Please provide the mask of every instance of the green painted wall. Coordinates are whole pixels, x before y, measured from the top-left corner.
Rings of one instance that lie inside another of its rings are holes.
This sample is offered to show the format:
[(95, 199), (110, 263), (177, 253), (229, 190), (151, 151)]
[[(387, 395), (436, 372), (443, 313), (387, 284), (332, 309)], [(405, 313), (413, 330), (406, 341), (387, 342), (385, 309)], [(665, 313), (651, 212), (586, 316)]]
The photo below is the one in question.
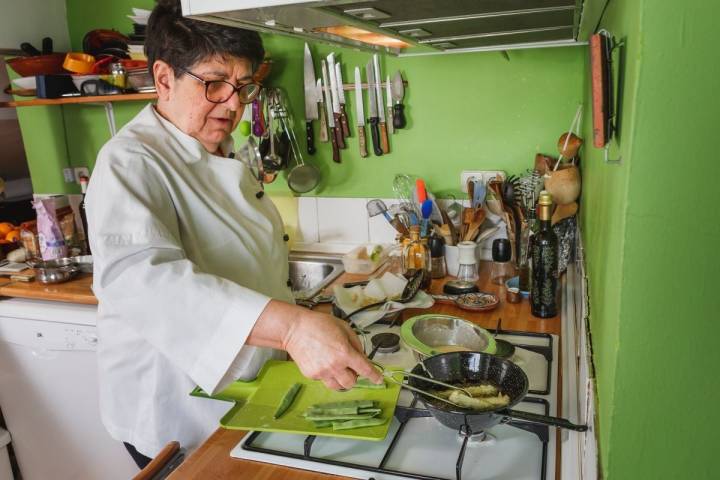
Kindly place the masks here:
[[(392, 177), (400, 172), (424, 175), (433, 190), (442, 193), (459, 192), (459, 173), (464, 169), (502, 169), (517, 173), (531, 167), (536, 152), (555, 152), (554, 144), (560, 132), (567, 127), (583, 94), (584, 63), (583, 49), (571, 47), (510, 52), (509, 63), (497, 52), (441, 56), (404, 58), (383, 58), (381, 62), (384, 71), (391, 73), (400, 68), (410, 85), (406, 93), (406, 107), (409, 123), (408, 128), (391, 138), (392, 154), (385, 156), (362, 159), (357, 152), (356, 136), (350, 139), (350, 148), (343, 152), (343, 164), (333, 164), (329, 144), (320, 144), (318, 154), (305, 158), (317, 165), (323, 174), (323, 182), (311, 195), (332, 196), (390, 196)], [(89, 106), (64, 106), (64, 118), (68, 143), (66, 161), (74, 166), (93, 165), (96, 153), (109, 136), (103, 108)], [(87, 0), (67, 0), (68, 24), (73, 47), (78, 48), (85, 32), (93, 28), (113, 28), (126, 32), (132, 28), (125, 16), (133, 6), (151, 8), (152, 0), (114, 0), (101, 8)], [(285, 37), (265, 36), (266, 47), (273, 55), (276, 64), (269, 81), (288, 90), (292, 110), (298, 115), (295, 129), (304, 150), (302, 75), (302, 42)], [(75, 191), (75, 186), (64, 186), (59, 171), (53, 166), (34, 169), (34, 185), (38, 191), (57, 191), (58, 183), (67, 191)], [(352, 67), (365, 64), (369, 58), (367, 54), (347, 49), (336, 50), (345, 64), (346, 84), (351, 82)], [(142, 104), (115, 104), (118, 127), (131, 118), (141, 108)], [(289, 192), (283, 177), (268, 187), (275, 195)], [(311, 47), (319, 68), (320, 57), (332, 51), (330, 47), (318, 44)], [(23, 121), (23, 132), (34, 130), (35, 124)], [(44, 165), (45, 159), (33, 157), (30, 164)], [(58, 132), (47, 132), (42, 135), (59, 136)], [(354, 109), (350, 108), (350, 117), (354, 119)]]
[[(716, 343), (720, 329), (715, 321), (720, 304), (711, 279), (720, 269), (720, 263), (713, 251), (720, 237), (714, 205), (718, 190), (715, 181), (720, 173), (713, 141), (720, 102), (714, 93), (720, 71), (713, 42), (720, 5), (696, 0), (675, 5), (635, 0), (611, 3), (601, 25), (626, 42), (622, 88), (621, 136), (611, 150), (614, 157), (622, 155), (621, 165), (604, 165), (600, 151), (587, 149), (584, 167), (584, 232), (591, 291), (591, 320), (598, 384), (602, 464), (606, 478), (717, 478), (715, 436), (720, 417), (715, 407), (720, 400), (715, 371), (720, 362)], [(587, 122), (585, 138), (591, 138)]]

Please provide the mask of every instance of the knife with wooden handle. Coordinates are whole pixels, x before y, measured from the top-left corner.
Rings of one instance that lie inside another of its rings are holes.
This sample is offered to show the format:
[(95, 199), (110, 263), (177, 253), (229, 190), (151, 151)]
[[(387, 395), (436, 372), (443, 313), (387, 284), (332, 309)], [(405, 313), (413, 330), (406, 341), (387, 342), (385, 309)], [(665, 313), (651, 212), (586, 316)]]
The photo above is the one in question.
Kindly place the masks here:
[(335, 70), (337, 82), (338, 95), (339, 99), (340, 109), (340, 119), (342, 128), (343, 136), (348, 137), (350, 136), (350, 132), (346, 110), (346, 103), (344, 91), (344, 85), (342, 76), (341, 67), (339, 62), (335, 64)]
[(331, 96), (333, 117), (335, 128), (336, 140), (339, 148), (344, 149), (347, 147), (345, 143), (341, 123), (340, 114), (341, 116), (339, 97), (337, 87), (337, 77), (335, 71), (335, 66), (334, 53), (330, 53), (327, 58), (327, 66), (329, 78), (330, 92)]
[(326, 114), (325, 104), (323, 100), (322, 87), (322, 83), (321, 79), (317, 79), (317, 84), (316, 91), (317, 97), (319, 101), (319, 115), (320, 129), (319, 138), (320, 142), (326, 143), (329, 141), (328, 132), (328, 128)]
[(385, 118), (385, 113), (383, 101), (382, 86), (380, 78), (379, 61), (378, 55), (374, 53), (373, 58), (375, 82), (375, 86), (377, 98), (377, 106), (379, 121), (378, 126), (380, 137), (381, 149), (385, 154), (389, 153), (389, 143), (386, 123)]
[(364, 158), (368, 156), (365, 133), (365, 124), (363, 104), (362, 84), (360, 68), (356, 66), (354, 71), (355, 87), (356, 122), (357, 124), (360, 155)]
[(330, 91), (330, 87), (328, 84), (328, 67), (326, 61), (322, 60), (323, 91), (325, 96), (325, 103), (327, 114), (327, 118), (329, 130), (329, 136), (331, 140), (333, 155), (333, 161), (337, 163), (341, 162), (339, 150), (339, 146), (337, 142), (337, 130), (331, 105), (332, 105), (332, 95)]
[(375, 93), (374, 83), (375, 79), (373, 70), (372, 60), (367, 63), (366, 70), (366, 75), (368, 86), (369, 119), (371, 135), (373, 146), (373, 150), (376, 156), (382, 155), (383, 153), (380, 143), (378, 108)]
[(386, 94), (387, 118), (387, 124), (388, 134), (395, 134), (394, 128), (393, 109), (391, 90), (390, 76), (388, 74), (386, 77)]

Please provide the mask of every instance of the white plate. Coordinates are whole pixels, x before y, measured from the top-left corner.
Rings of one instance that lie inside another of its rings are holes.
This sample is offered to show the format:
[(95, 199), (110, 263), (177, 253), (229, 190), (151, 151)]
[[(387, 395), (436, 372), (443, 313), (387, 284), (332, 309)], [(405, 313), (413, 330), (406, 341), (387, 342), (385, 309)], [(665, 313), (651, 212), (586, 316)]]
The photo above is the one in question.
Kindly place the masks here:
[(21, 89), (36, 89), (36, 76), (31, 76), (29, 77), (23, 77), (11, 80), (13, 81), (11, 82)]

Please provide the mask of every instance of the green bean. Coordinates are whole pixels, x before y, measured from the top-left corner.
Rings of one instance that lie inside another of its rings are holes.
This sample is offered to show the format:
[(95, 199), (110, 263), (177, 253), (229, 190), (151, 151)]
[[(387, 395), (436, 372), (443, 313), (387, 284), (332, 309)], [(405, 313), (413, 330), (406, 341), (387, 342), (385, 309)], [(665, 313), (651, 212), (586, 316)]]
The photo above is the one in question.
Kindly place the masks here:
[(315, 421), (313, 422), (315, 427), (318, 428), (322, 428), (331, 427), (333, 424), (333, 422), (329, 420), (325, 420), (321, 421)]
[(368, 389), (386, 389), (387, 387), (384, 381), (380, 384), (376, 384), (372, 382), (367, 378), (359, 378), (353, 388)]
[(371, 413), (376, 415), (380, 413), (382, 409), (378, 408), (360, 408), (362, 409), (358, 409), (358, 414), (371, 414)]
[(320, 421), (329, 420), (333, 421), (346, 420), (369, 419), (377, 415), (377, 413), (369, 413), (365, 414), (343, 415), (330, 415), (314, 414), (306, 415), (304, 419), (311, 421)]
[(300, 383), (296, 383), (290, 387), (290, 388), (285, 394), (282, 399), (280, 404), (274, 414), (274, 419), (280, 418), (289, 408), (292, 404), (301, 388), (302, 384)]
[(318, 408), (310, 407), (304, 414), (305, 416), (310, 415), (353, 415), (361, 413), (357, 407), (328, 408)]
[(352, 420), (341, 422), (333, 422), (333, 431), (343, 430), (373, 426), (381, 425), (386, 423), (387, 419), (381, 418), (371, 418), (367, 419), (360, 419)]
[(361, 408), (373, 408), (377, 406), (377, 402), (373, 400), (347, 400), (349, 401), (332, 402), (317, 404), (312, 405), (312, 408), (324, 409), (339, 408), (350, 408), (354, 407)]

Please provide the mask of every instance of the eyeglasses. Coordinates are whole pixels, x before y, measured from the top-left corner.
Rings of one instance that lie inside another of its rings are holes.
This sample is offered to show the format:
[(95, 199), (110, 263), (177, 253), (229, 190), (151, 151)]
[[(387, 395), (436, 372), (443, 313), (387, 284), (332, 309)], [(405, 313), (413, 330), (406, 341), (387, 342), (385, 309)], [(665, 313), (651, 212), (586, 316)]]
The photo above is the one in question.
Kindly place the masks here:
[(184, 73), (201, 83), (205, 86), (205, 95), (207, 100), (213, 103), (221, 104), (227, 102), (236, 92), (241, 103), (248, 104), (252, 102), (258, 95), (262, 88), (259, 84), (253, 82), (244, 84), (237, 86), (229, 82), (222, 80), (212, 80), (208, 81), (203, 79), (189, 71), (183, 70)]

